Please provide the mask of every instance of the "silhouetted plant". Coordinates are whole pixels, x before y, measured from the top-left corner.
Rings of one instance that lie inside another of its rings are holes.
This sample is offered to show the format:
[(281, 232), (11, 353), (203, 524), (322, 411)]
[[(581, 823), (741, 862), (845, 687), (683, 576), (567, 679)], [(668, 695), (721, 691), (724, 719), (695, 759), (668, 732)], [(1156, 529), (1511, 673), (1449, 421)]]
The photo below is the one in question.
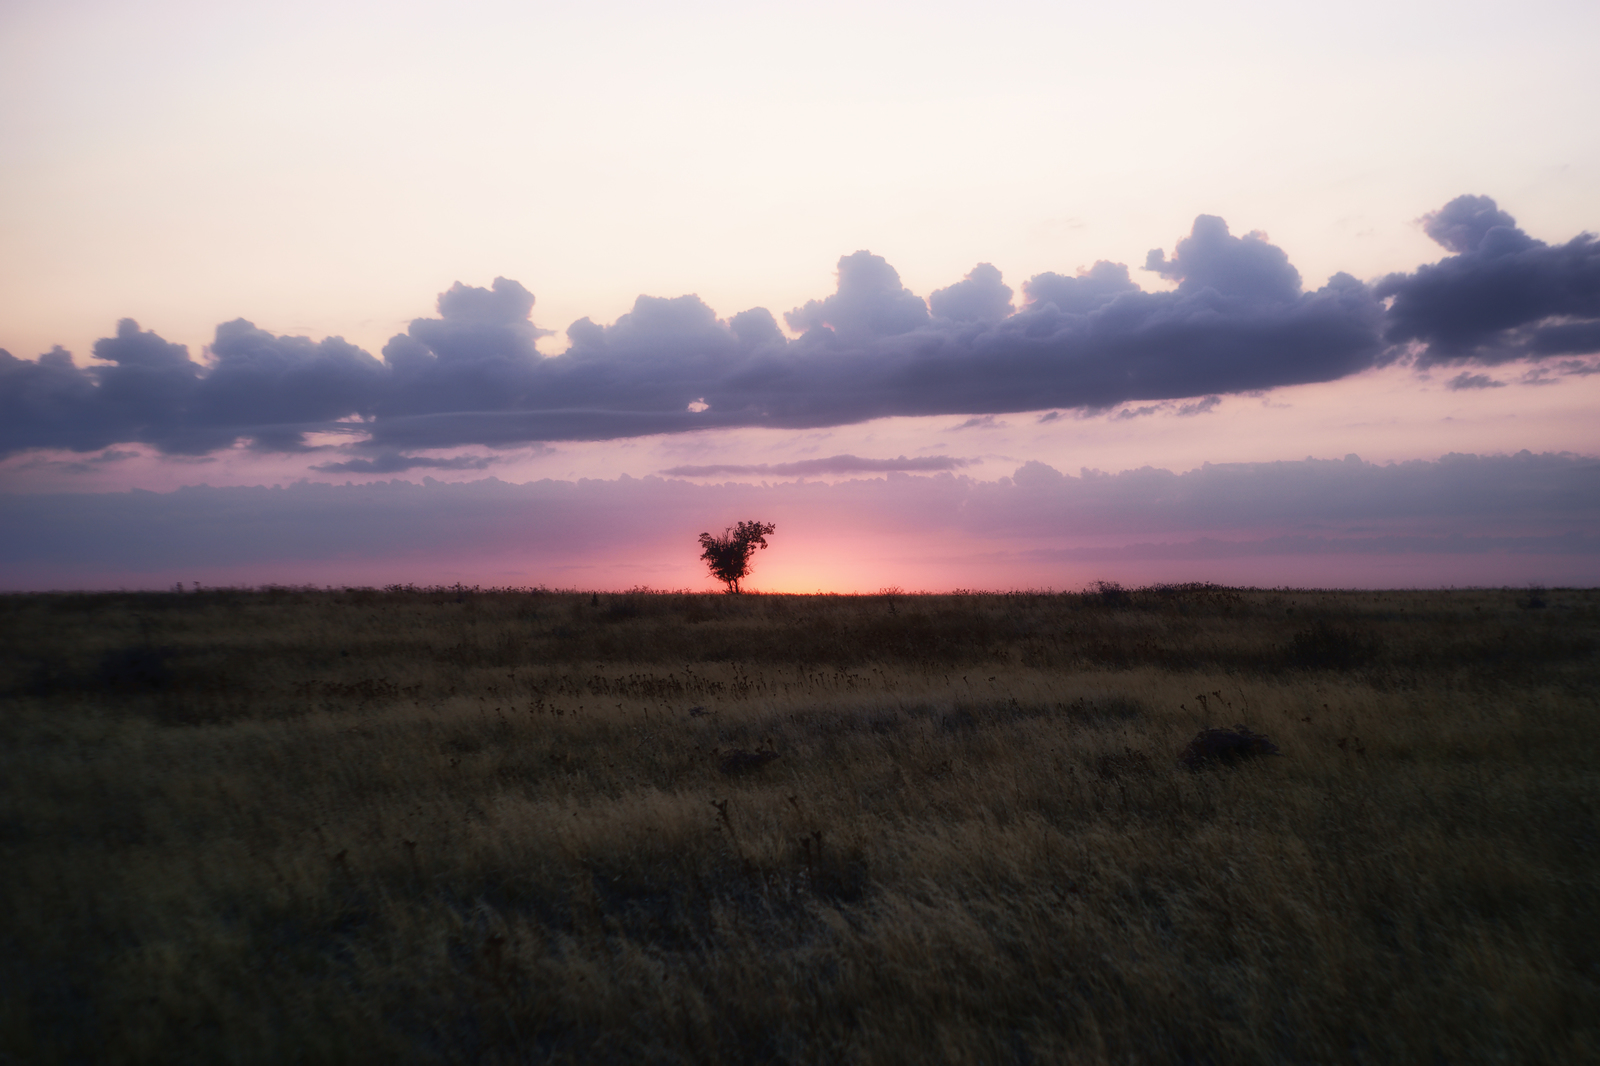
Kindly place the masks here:
[(1132, 598), (1129, 592), (1118, 582), (1101, 580), (1093, 583), (1094, 592), (1090, 595), (1099, 601), (1099, 605), (1110, 608), (1118, 608), (1130, 606), (1132, 602)]
[(725, 583), (730, 594), (741, 593), (740, 581), (749, 574), (753, 550), (768, 548), (765, 537), (775, 532), (775, 524), (756, 521), (742, 521), (726, 530), (720, 537), (703, 532), (698, 539), (703, 549), (701, 557), (714, 577)]

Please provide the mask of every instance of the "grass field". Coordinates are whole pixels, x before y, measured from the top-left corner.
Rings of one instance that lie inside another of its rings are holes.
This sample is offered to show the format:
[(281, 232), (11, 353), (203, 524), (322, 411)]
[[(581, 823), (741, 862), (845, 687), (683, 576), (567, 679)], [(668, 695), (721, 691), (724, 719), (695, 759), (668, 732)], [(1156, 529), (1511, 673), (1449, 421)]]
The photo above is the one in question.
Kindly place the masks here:
[[(1241, 1062), (1595, 1062), (1600, 1052), (1600, 594), (1584, 589), (1375, 593), (1108, 587), (1074, 595), (815, 596), (291, 589), (1, 597), (0, 1062), (1230, 1063)], [(1238, 725), (1267, 736), (1281, 753), (1189, 770), (1178, 756), (1203, 727)]]

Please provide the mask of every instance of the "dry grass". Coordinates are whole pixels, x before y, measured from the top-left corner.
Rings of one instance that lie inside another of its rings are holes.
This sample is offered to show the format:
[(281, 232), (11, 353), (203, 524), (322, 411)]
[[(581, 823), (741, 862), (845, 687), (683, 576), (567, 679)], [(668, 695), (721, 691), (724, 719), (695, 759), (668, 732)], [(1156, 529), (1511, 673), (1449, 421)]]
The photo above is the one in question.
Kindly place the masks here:
[[(17, 596), (0, 600), (4, 641), (0, 824), (0, 1049), (27, 1062), (1202, 1062), (1593, 1061), (1600, 1053), (1600, 760), (1596, 657), (1600, 596), (1587, 591), (1344, 594), (1188, 588), (1052, 596), (812, 597), (370, 591)], [(1194, 773), (1177, 758), (1202, 727), (1237, 725), (1267, 736), (1282, 754)]]

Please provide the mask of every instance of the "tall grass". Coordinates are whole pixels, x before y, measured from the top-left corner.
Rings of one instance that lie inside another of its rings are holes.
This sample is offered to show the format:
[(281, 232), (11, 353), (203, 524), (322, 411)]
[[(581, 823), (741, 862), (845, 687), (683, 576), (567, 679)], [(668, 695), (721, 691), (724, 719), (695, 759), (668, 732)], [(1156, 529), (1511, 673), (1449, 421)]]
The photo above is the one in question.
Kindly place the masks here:
[[(1593, 1061), (1600, 1053), (1600, 730), (1596, 659), (1600, 596), (1583, 591), (1367, 594), (1109, 587), (1086, 594), (821, 597), (374, 590), (17, 596), (1, 599), (0, 1050), (28, 1062), (1198, 1062)], [(1191, 772), (1177, 758), (1201, 728), (1238, 726), (1268, 736), (1281, 754)]]

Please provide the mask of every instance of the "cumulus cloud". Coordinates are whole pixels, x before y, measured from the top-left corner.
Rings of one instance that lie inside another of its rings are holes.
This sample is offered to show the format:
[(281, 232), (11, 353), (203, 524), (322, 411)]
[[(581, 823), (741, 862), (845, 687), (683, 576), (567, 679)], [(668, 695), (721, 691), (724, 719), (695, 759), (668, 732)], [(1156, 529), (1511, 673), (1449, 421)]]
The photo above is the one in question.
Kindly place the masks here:
[(1600, 241), (1587, 232), (1555, 247), (1533, 238), (1516, 226), (1514, 219), (1487, 196), (1461, 196), (1423, 219), (1424, 231), (1454, 255), (1409, 274), (1391, 274), (1376, 285), (1377, 296), (1390, 301), (1384, 334), (1390, 344), (1415, 353), (1419, 366), (1472, 362), (1491, 365), (1522, 359), (1600, 352)]
[[(840, 258), (837, 269), (837, 292), (821, 300), (813, 300), (785, 314), (785, 320), (791, 329), (800, 332), (827, 331), (847, 342), (859, 342), (905, 334), (929, 322), (929, 310), (923, 300), (902, 286), (898, 272), (881, 257), (864, 250)], [(960, 303), (960, 297), (954, 297), (951, 302)], [(999, 283), (997, 271), (992, 281)]]
[(92, 451), (114, 443), (147, 442), (170, 454), (201, 455), (248, 438), (258, 447), (282, 451), (299, 450), (306, 431), (347, 415), (372, 413), (386, 379), (384, 366), (368, 354), (336, 337), (313, 343), (305, 338), (277, 337), (241, 319), (218, 326), (209, 367), (191, 360), (186, 346), (170, 343), (125, 318), (114, 336), (96, 342), (93, 354), (101, 365), (79, 369), (59, 347), (33, 364), (0, 354), (0, 451), (50, 446)]
[(1202, 220), (1163, 271), (1184, 278), (1177, 293), (1144, 293), (1129, 281), (1126, 268), (1101, 264), (1078, 279), (1042, 279), (1028, 291), (1057, 294), (1015, 315), (987, 321), (1010, 305), (999, 271), (981, 266), (941, 295), (936, 318), (883, 258), (861, 251), (840, 259), (835, 294), (788, 312), (784, 319), (803, 336), (788, 342), (764, 308), (721, 319), (699, 297), (640, 297), (630, 312), (608, 326), (581, 319), (568, 329), (569, 349), (560, 356), (541, 358), (525, 338), (505, 333), (528, 300), (512, 306), (490, 336), (474, 321), (468, 343), (458, 340), (443, 300), (440, 320), (419, 320), (384, 350), (393, 378), (369, 428), (374, 443), (396, 449), (563, 439), (600, 439), (725, 426), (817, 427), (892, 415), (1014, 412), (1049, 406), (1105, 406), (1133, 398), (1166, 399), (1337, 377), (1370, 364), (1377, 351), (1378, 306), (1358, 283), (1342, 276), (1317, 293), (1300, 294), (1297, 273), (1259, 237), (1232, 238), (1219, 220)]
[(981, 263), (965, 276), (964, 280), (946, 288), (936, 290), (929, 295), (928, 304), (935, 316), (957, 322), (995, 322), (1010, 316), (1014, 310), (1012, 303), (1013, 290), (1003, 283), (1001, 272), (991, 264)]
[(128, 319), (95, 347), (95, 366), (80, 368), (60, 348), (32, 362), (0, 353), (0, 453), (45, 446), (90, 451), (121, 443), (145, 442), (170, 455), (199, 455), (243, 441), (260, 450), (298, 451), (312, 431), (361, 434), (388, 462), (422, 448), (619, 438), (718, 427), (812, 428), (893, 416), (960, 415), (978, 418), (1049, 409), (1099, 410), (1182, 401), (1186, 415), (1210, 410), (1222, 395), (1337, 379), (1394, 358), (1414, 357), (1420, 365), (1567, 356), (1557, 367), (1592, 365), (1570, 357), (1600, 350), (1600, 244), (1587, 234), (1556, 248), (1530, 238), (1487, 197), (1459, 197), (1422, 223), (1453, 255), (1413, 273), (1392, 275), (1373, 288), (1343, 273), (1310, 292), (1285, 252), (1258, 231), (1235, 236), (1221, 218), (1201, 214), (1171, 252), (1151, 250), (1143, 268), (1177, 285), (1172, 291), (1143, 291), (1124, 264), (1102, 261), (1072, 275), (1041, 273), (1022, 283), (1020, 311), (999, 270), (986, 262), (923, 301), (884, 258), (862, 250), (839, 259), (835, 292), (785, 313), (792, 341), (769, 310), (755, 307), (723, 319), (697, 296), (640, 296), (630, 311), (608, 325), (582, 318), (568, 327), (566, 352), (551, 357), (538, 352), (534, 295), (516, 281), (497, 277), (488, 289), (457, 283), (439, 296), (436, 317), (418, 318), (384, 347), (381, 361), (341, 340), (275, 336), (241, 319), (219, 326), (205, 362)]
[(1425, 215), (1420, 221), (1426, 234), (1442, 246), (1457, 254), (1468, 254), (1478, 249), (1484, 238), (1494, 228), (1516, 229), (1515, 220), (1510, 214), (1500, 209), (1492, 198), (1486, 196), (1464, 195), (1453, 200), (1443, 208)]
[(1173, 258), (1168, 260), (1161, 249), (1153, 249), (1148, 253), (1145, 268), (1179, 284), (1179, 292), (1196, 293), (1209, 290), (1225, 297), (1257, 303), (1284, 303), (1297, 299), (1301, 292), (1301, 278), (1283, 250), (1271, 244), (1264, 233), (1252, 232), (1241, 238), (1231, 237), (1226, 221), (1216, 216), (1201, 215), (1196, 219), (1190, 236), (1179, 240)]
[(241, 319), (218, 326), (210, 351), (215, 363), (199, 382), (191, 416), (197, 429), (213, 439), (230, 443), (239, 436), (249, 436), (258, 448), (289, 451), (303, 446), (303, 427), (336, 420), (351, 414), (372, 415), (385, 380), (384, 366), (367, 353), (335, 336), (315, 343), (306, 338), (275, 336)]
[(1131, 278), (1127, 265), (1102, 260), (1072, 276), (1064, 276), (1051, 272), (1036, 275), (1024, 283), (1025, 306), (1029, 310), (1039, 310), (1051, 304), (1061, 313), (1087, 315), (1123, 294), (1142, 291)]
[(85, 451), (97, 450), (113, 443), (137, 438), (125, 419), (115, 418), (101, 403), (95, 380), (75, 367), (70, 353), (58, 346), (35, 361), (22, 360), (0, 349), (0, 455), (32, 447), (51, 447)]
[(895, 459), (871, 459), (848, 455), (837, 455), (831, 457), (774, 464), (721, 464), (694, 466), (678, 466), (660, 471), (662, 475), (679, 477), (740, 476), (779, 477), (841, 475), (859, 473), (916, 472), (922, 473), (952, 471), (969, 465), (969, 460), (946, 456), (935, 456), (912, 458), (901, 456)]

